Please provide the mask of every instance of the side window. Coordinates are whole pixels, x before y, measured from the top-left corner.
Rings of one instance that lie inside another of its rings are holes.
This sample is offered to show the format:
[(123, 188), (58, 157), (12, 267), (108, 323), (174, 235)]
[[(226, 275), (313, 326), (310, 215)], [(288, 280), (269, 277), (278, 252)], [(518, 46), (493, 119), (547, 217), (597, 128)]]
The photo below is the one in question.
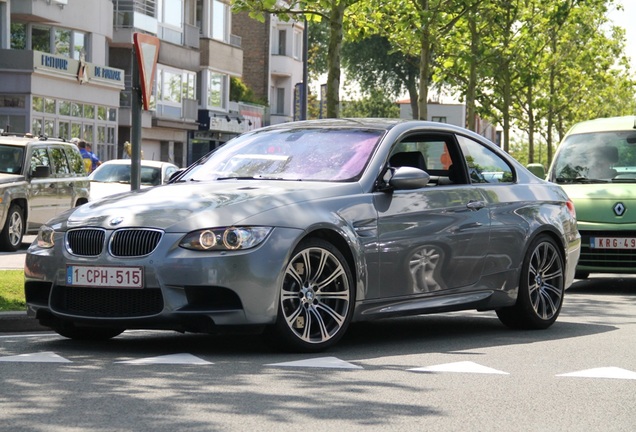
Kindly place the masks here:
[(491, 150), (477, 142), (469, 138), (462, 136), (457, 136), (460, 146), (465, 158), (469, 173), (471, 183), (509, 183), (514, 182), (514, 175), (512, 169), (505, 160)]
[(85, 175), (83, 161), (79, 152), (74, 150), (70, 148), (66, 148), (65, 150), (70, 166), (72, 172), (77, 175), (83, 176)]
[(46, 166), (50, 167), (51, 165), (47, 149), (45, 148), (34, 148), (32, 153), (30, 166), (31, 174), (35, 173), (36, 167), (39, 166)]
[(419, 168), (426, 171), (430, 176), (429, 186), (455, 184), (464, 183), (455, 172), (458, 171), (453, 169), (453, 154), (457, 155), (457, 147), (452, 136), (444, 134), (428, 134), (424, 135), (410, 136), (399, 143), (392, 149), (389, 164), (394, 167), (405, 166), (410, 166)]
[(68, 176), (71, 172), (69, 166), (66, 156), (64, 152), (61, 148), (57, 147), (53, 147), (51, 150), (51, 157), (54, 163), (55, 175), (62, 177)]

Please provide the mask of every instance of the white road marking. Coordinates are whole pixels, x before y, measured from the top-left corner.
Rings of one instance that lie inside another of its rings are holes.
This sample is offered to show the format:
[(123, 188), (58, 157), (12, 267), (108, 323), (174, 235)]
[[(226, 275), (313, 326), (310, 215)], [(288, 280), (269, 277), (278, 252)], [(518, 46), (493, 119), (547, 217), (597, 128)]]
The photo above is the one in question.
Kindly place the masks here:
[(37, 362), (60, 363), (71, 363), (73, 362), (58, 355), (53, 352), (42, 352), (36, 353), (23, 354), (12, 356), (0, 357), (0, 362)]
[(626, 379), (636, 380), (636, 372), (631, 371), (624, 369), (616, 367), (601, 367), (574, 372), (556, 375), (560, 377), (576, 377), (599, 378)]
[(267, 364), (266, 366), (289, 367), (302, 367), (325, 368), (359, 369), (363, 369), (362, 367), (339, 359), (335, 357), (323, 357), (319, 358), (316, 358), (304, 360), (278, 363)]
[(460, 362), (456, 362), (425, 367), (413, 368), (407, 370), (421, 372), (441, 372), (464, 373), (496, 374), (500, 374), (509, 375), (509, 373), (497, 370), (468, 361), (464, 361)]
[(207, 365), (214, 364), (193, 355), (185, 353), (175, 354), (152, 357), (115, 362), (115, 363), (126, 364), (178, 364), (201, 365)]

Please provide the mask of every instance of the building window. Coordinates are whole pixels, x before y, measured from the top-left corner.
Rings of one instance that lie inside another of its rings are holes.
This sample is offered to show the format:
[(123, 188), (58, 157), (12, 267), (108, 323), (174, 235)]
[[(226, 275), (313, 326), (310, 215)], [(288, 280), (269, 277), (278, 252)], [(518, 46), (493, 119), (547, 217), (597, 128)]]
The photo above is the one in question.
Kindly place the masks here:
[(55, 29), (54, 33), (55, 41), (55, 54), (70, 57), (71, 42), (71, 31), (63, 29)]
[(277, 88), (276, 109), (276, 113), (282, 115), (286, 114), (285, 113), (285, 88), (280, 87), (282, 88)]
[(182, 44), (183, 34), (183, 0), (158, 0), (158, 20), (160, 24), (159, 27), (159, 37), (164, 40), (177, 44)]
[(157, 72), (156, 95), (153, 101), (156, 112), (160, 116), (179, 118), (183, 117), (182, 108), (182, 103), (183, 99), (194, 99), (196, 91), (196, 73), (192, 71), (170, 68), (163, 65), (157, 65)]
[(286, 34), (287, 34), (286, 30), (279, 30), (278, 35), (278, 55), (282, 55), (282, 56), (286, 55)]
[(207, 92), (207, 97), (206, 99), (208, 107), (219, 108), (225, 108), (226, 104), (227, 85), (228, 79), (227, 75), (222, 74), (211, 71), (208, 71)]
[(34, 25), (31, 32), (32, 44), (32, 49), (35, 50), (44, 52), (51, 53), (51, 45), (50, 28), (42, 26)]
[(70, 126), (69, 122), (59, 122), (58, 127), (58, 136), (66, 140), (70, 140), (72, 137), (70, 133)]
[(302, 60), (302, 53), (303, 33), (300, 31), (294, 31), (294, 38), (293, 57), (298, 60)]
[(229, 40), (228, 28), (229, 14), (229, 9), (228, 5), (218, 0), (213, 0), (212, 4), (211, 29), (211, 38), (226, 42)]
[[(86, 53), (88, 35), (82, 32), (42, 25), (38, 25), (21, 23), (11, 23), (11, 49), (23, 50), (27, 49), (79, 59), (82, 52)], [(30, 45), (27, 43), (29, 34), (31, 39)]]
[(76, 31), (73, 35), (73, 59), (79, 60), (82, 52), (86, 54), (86, 42), (87, 36), (85, 33)]
[(434, 122), (447, 123), (447, 117), (445, 116), (432, 116), (431, 122), (432, 121)]
[(27, 28), (26, 24), (22, 23), (11, 23), (11, 49), (19, 50), (23, 50), (27, 49)]

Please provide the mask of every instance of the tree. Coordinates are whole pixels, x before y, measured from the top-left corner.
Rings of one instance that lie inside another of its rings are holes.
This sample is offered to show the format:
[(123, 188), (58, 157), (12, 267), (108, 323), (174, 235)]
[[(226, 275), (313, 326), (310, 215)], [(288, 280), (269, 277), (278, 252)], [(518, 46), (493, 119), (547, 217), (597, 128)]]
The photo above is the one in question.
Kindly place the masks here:
[(343, 29), (346, 10), (361, 0), (300, 0), (293, 3), (280, 2), (276, 0), (233, 0), (233, 9), (237, 11), (248, 11), (251, 17), (260, 21), (264, 22), (264, 14), (274, 14), (283, 20), (298, 19), (305, 19), (309, 21), (325, 21), (329, 26), (327, 50), (327, 117), (334, 118), (339, 117), (339, 96), (341, 73), (340, 61), (343, 38)]
[(399, 118), (399, 108), (392, 99), (390, 99), (382, 89), (372, 89), (367, 96), (359, 100), (343, 101), (342, 106), (342, 117), (348, 117), (375, 118)]
[(351, 20), (353, 25), (349, 32), (352, 37), (359, 37), (371, 34), (378, 34), (387, 38), (392, 45), (408, 56), (415, 56), (419, 58), (418, 118), (427, 119), (427, 109), (429, 88), (432, 84), (435, 71), (438, 54), (444, 50), (445, 37), (467, 11), (469, 6), (478, 0), (369, 0), (357, 3), (352, 9), (356, 18)]
[(343, 43), (342, 62), (348, 77), (354, 78), (363, 91), (371, 94), (381, 91), (387, 96), (398, 97), (406, 89), (409, 95), (414, 118), (418, 118), (418, 89), (419, 57), (409, 56), (393, 48), (387, 38), (377, 35), (373, 35), (364, 39)]

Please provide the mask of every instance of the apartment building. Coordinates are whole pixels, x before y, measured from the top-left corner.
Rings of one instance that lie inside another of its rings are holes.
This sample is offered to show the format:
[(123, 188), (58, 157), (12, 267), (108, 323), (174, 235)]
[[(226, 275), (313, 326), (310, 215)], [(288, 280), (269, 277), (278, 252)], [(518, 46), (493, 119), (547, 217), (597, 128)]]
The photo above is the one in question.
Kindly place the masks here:
[(112, 23), (113, 5), (110, 0), (39, 0), (17, 1), (0, 0), (0, 129), (68, 138), (79, 137), (93, 143), (94, 148), (105, 160), (116, 157), (120, 92), (124, 89), (124, 71), (109, 64), (108, 47), (113, 31)]
[[(133, 34), (139, 32), (157, 36), (161, 44), (149, 111), (142, 112), (142, 152), (145, 159), (170, 161), (185, 166), (238, 134), (271, 123), (264, 106), (232, 102), (229, 98), (231, 77), (242, 77), (246, 58), (252, 57), (241, 48), (241, 37), (236, 34), (229, 0), (0, 0), (0, 128), (66, 138), (79, 137), (91, 142), (102, 160), (125, 157), (124, 142), (130, 141), (132, 120), (131, 103), (134, 90), (132, 86)], [(276, 107), (275, 122), (291, 119), (293, 84), (298, 78), (287, 73), (286, 84), (273, 83)], [(277, 67), (264, 73), (285, 76)], [(260, 24), (251, 19), (240, 26), (253, 27)]]
[(241, 37), (245, 56), (248, 60), (243, 63), (243, 80), (254, 92), (256, 96), (268, 102), (269, 110), (267, 117), (267, 124), (276, 124), (299, 119), (299, 92), (298, 87), (303, 81), (303, 45), (304, 23), (299, 21), (283, 21), (274, 16), (267, 16), (264, 23), (258, 23), (249, 17), (247, 13), (239, 13), (234, 16), (234, 32)]

